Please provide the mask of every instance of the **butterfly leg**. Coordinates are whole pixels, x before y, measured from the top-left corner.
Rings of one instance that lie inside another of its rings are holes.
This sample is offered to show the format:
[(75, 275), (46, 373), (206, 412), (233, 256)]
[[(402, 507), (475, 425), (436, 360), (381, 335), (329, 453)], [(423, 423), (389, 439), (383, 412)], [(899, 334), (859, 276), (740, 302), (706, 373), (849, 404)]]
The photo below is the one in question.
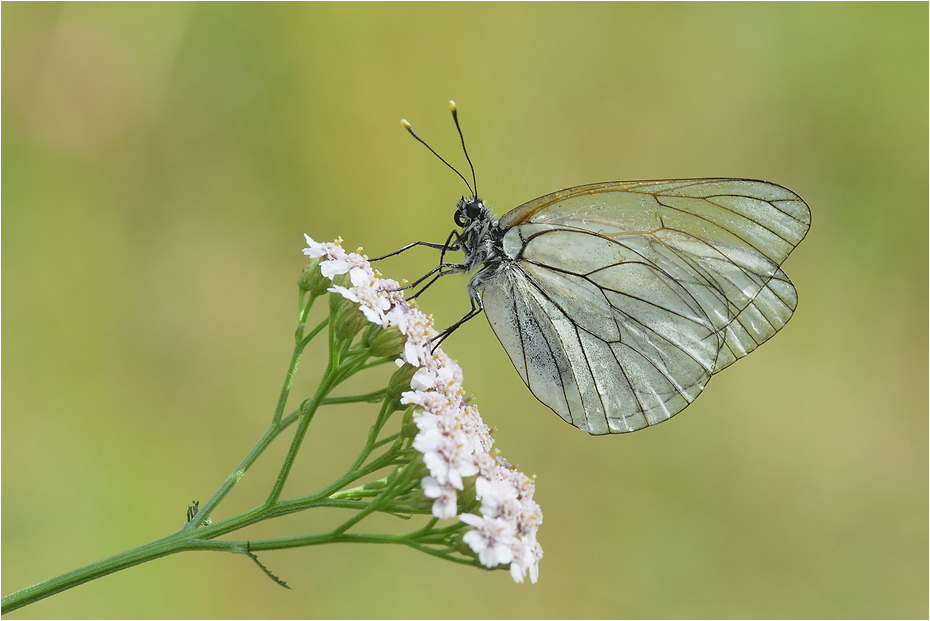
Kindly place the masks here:
[(447, 242), (443, 244), (421, 241), (411, 243), (395, 251), (379, 257), (369, 259), (370, 262), (382, 260), (400, 254), (405, 251), (417, 246), (424, 246), (435, 249), (439, 249), (444, 251), (448, 249), (448, 239)]
[(440, 265), (444, 264), (444, 259), (446, 251), (455, 251), (462, 250), (463, 246), (461, 242), (461, 238), (456, 230), (452, 230), (447, 238), (440, 255)]
[(441, 250), (440, 263), (443, 263), (445, 252), (460, 250), (459, 237), (454, 229), (449, 235), (444, 243), (440, 244), (432, 242), (418, 241), (408, 244), (397, 250), (377, 258), (369, 259), (370, 262), (381, 260), (393, 256), (398, 255), (405, 251), (417, 246), (423, 246)]
[(428, 283), (421, 288), (418, 292), (411, 296), (407, 297), (408, 301), (414, 299), (421, 294), (430, 286), (443, 276), (453, 273), (458, 273), (465, 270), (465, 266), (461, 264), (449, 263), (443, 263), (431, 270), (426, 274), (412, 283), (399, 287), (399, 290), (404, 290), (414, 288), (428, 278), (432, 277)]
[(441, 332), (433, 341), (433, 348), (437, 347), (457, 329), (469, 320), (480, 314), (484, 310), (479, 297), (471, 297), (471, 308), (467, 314), (459, 320)]
[(396, 255), (415, 246), (420, 245), (441, 250), (440, 264), (412, 283), (402, 286), (397, 290), (404, 290), (416, 287), (426, 279), (432, 277), (418, 292), (406, 299), (410, 300), (414, 299), (425, 291), (441, 277), (453, 273), (460, 273), (468, 270), (464, 264), (448, 263), (444, 261), (445, 253), (449, 251), (456, 251), (461, 250), (460, 236), (454, 229), (443, 244), (419, 241), (407, 245), (396, 251), (370, 261), (379, 260)]

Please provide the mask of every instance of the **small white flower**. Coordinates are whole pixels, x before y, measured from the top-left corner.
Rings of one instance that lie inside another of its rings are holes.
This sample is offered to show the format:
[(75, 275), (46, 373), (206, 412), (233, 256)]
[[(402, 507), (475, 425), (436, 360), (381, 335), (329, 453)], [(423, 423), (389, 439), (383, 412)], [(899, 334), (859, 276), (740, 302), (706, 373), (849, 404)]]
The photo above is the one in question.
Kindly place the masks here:
[(523, 542), (519, 549), (515, 554), (515, 558), (511, 563), (510, 570), (513, 580), (518, 583), (522, 583), (528, 571), (531, 583), (535, 584), (538, 579), (538, 563), (541, 559), (543, 555), (542, 549), (536, 541), (534, 532), (532, 537)]
[(424, 391), (430, 389), (435, 385), (436, 379), (433, 373), (428, 368), (421, 367), (415, 372), (413, 377), (411, 380), (411, 387), (416, 391)]
[(407, 338), (404, 351), (404, 360), (410, 364), (419, 367), (429, 364), (432, 359), (431, 346), (431, 341), (437, 334), (428, 317), (418, 310), (410, 308), (411, 312), (407, 316), (403, 325), (398, 324), (399, 329)]
[(324, 261), (321, 265), (321, 271), (324, 276), (330, 279), (337, 275), (346, 273), (351, 269), (351, 265), (344, 259), (334, 259), (332, 260)]
[(313, 240), (310, 236), (305, 234), (305, 238), (308, 245), (303, 251), (304, 254), (311, 258), (320, 257), (329, 254), (333, 251), (333, 247), (338, 247), (338, 244), (330, 243), (320, 243)]
[(421, 486), (426, 497), (435, 499), (432, 508), (432, 514), (439, 519), (450, 519), (456, 516), (457, 510), (457, 497), (455, 489), (448, 485), (441, 485), (435, 478), (428, 476), (421, 479)]
[(505, 517), (513, 521), (519, 513), (518, 492), (512, 484), (499, 478), (489, 480), (480, 477), (476, 482), (476, 493), (482, 502), (481, 513), (487, 517)]
[(512, 526), (507, 520), (481, 517), (471, 514), (462, 514), (459, 519), (475, 528), (463, 535), (463, 541), (470, 546), (473, 551), (478, 554), (479, 561), (486, 567), (490, 568), (509, 563), (513, 560), (512, 541), (513, 537)]
[(407, 318), (411, 310), (401, 296), (401, 299), (396, 301), (392, 304), (390, 310), (385, 315), (385, 319), (387, 326), (394, 326), (398, 328), (402, 334), (406, 334)]
[(358, 303), (359, 299), (354, 291), (338, 285), (333, 286), (326, 290), (333, 293), (338, 293), (347, 299), (353, 302)]

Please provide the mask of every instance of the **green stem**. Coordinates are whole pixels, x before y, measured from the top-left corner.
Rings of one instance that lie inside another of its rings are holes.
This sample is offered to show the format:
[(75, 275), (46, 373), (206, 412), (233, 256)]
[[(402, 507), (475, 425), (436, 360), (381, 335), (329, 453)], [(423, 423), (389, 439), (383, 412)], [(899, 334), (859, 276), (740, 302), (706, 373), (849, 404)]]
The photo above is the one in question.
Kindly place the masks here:
[[(2, 602), (2, 615), (76, 586), (121, 570), (182, 551), (202, 550), (240, 552), (246, 549), (246, 541), (211, 541), (215, 537), (265, 519), (308, 508), (308, 504), (285, 501), (270, 509), (259, 508), (220, 522), (191, 531), (185, 528), (163, 538), (74, 570), (3, 597)], [(343, 531), (372, 511), (369, 503), (325, 499), (316, 502), (314, 506), (323, 506), (362, 509), (356, 516), (334, 531), (317, 535), (248, 542), (248, 548), (252, 551), (270, 550), (342, 542), (400, 543), (421, 548), (408, 539), (423, 534), (419, 531), (405, 535), (368, 535), (348, 534)], [(436, 555), (436, 549), (424, 550)]]
[(84, 583), (133, 566), (178, 552), (195, 548), (184, 544), (188, 534), (183, 530), (150, 543), (107, 558), (15, 592), (2, 598), (2, 615), (50, 596)]
[(280, 419), (289, 396), (297, 370), (303, 351), (312, 338), (322, 330), (329, 322), (329, 318), (325, 319), (312, 330), (310, 334), (305, 337), (303, 335), (303, 329), (304, 325), (302, 322), (295, 335), (295, 345), (285, 378), (284, 384), (282, 388), (273, 418), (273, 423), (277, 423)]
[(315, 395), (300, 405), (300, 421), (287, 454), (271, 491), (264, 506), (269, 507), (275, 504), (279, 499), (309, 425), (318, 408), (328, 393), (338, 383), (336, 370), (338, 366), (338, 361), (333, 353), (333, 332), (331, 324), (329, 334), (331, 358)]

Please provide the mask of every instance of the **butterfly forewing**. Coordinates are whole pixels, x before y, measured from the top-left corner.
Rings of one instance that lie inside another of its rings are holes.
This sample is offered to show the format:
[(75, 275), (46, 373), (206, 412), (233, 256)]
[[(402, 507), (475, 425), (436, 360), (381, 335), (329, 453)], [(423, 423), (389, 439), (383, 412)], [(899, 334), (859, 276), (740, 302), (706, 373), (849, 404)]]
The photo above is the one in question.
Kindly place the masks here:
[(711, 375), (758, 347), (788, 321), (797, 303), (796, 291), (779, 266), (806, 234), (811, 219), (806, 203), (787, 189), (767, 182), (733, 179), (706, 179), (595, 184), (559, 191), (520, 206), (501, 217), (503, 254), (513, 260), (482, 277), (482, 302), (490, 324), (533, 394), (567, 421), (592, 434), (628, 432), (662, 422), (683, 409), (700, 394)]

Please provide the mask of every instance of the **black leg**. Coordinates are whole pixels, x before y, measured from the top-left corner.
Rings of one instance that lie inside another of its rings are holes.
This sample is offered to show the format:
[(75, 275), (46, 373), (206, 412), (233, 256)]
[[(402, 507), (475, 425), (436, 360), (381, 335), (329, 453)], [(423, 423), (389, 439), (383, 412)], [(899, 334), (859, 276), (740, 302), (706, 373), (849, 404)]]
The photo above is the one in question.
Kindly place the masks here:
[(457, 329), (469, 320), (481, 313), (483, 309), (479, 299), (471, 298), (471, 309), (465, 316), (458, 321), (447, 328), (435, 338), (432, 346), (434, 350), (438, 346)]
[(448, 241), (444, 244), (433, 243), (431, 242), (418, 241), (409, 244), (393, 252), (376, 258), (369, 259), (370, 262), (381, 260), (393, 256), (397, 255), (416, 246), (425, 246), (430, 248), (443, 250), (443, 253), (448, 247)]
[[(435, 274), (435, 276), (417, 295), (424, 290), (439, 278), (450, 273), (454, 273), (463, 271), (463, 266), (460, 264), (449, 263), (447, 264), (441, 264), (430, 271), (412, 283), (402, 286), (397, 290), (404, 290), (416, 287), (422, 282)], [(450, 271), (443, 272), (444, 269), (448, 269)], [(406, 299), (413, 299), (414, 296)]]

